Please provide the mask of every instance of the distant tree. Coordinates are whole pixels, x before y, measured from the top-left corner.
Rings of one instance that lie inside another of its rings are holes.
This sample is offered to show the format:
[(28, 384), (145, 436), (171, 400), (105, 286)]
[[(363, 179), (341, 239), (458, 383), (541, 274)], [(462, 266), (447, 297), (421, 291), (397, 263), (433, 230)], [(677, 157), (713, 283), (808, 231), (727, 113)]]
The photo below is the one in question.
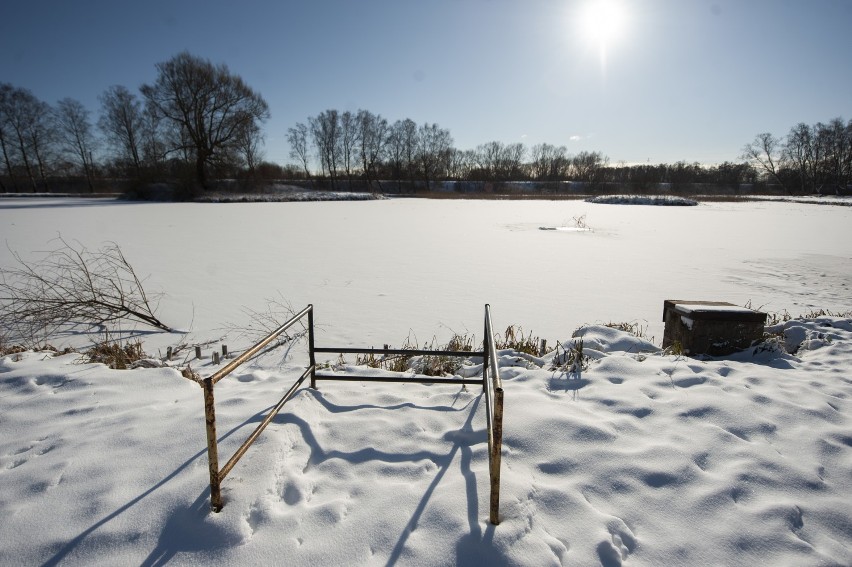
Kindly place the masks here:
[(573, 175), (575, 179), (591, 184), (597, 183), (601, 181), (602, 170), (607, 166), (609, 159), (600, 152), (592, 151), (594, 152), (582, 151), (572, 158), (571, 163), (573, 171)]
[(804, 123), (799, 123), (791, 129), (786, 138), (782, 152), (783, 157), (788, 167), (795, 172), (795, 176), (799, 179), (800, 192), (804, 193), (813, 191), (816, 181), (817, 168), (820, 161), (819, 149), (816, 133), (820, 125), (812, 127)]
[(753, 164), (754, 167), (783, 187), (784, 183), (779, 175), (782, 148), (781, 141), (770, 133), (766, 132), (757, 135), (753, 141), (745, 146), (742, 151), (741, 158)]
[(418, 138), (418, 131), (416, 123), (410, 119), (406, 119), (399, 122), (399, 140), (401, 144), (402, 156), (408, 180), (414, 179), (417, 166)]
[[(6, 83), (0, 83), (0, 149), (4, 162), (6, 173), (12, 186), (17, 189), (14, 171), (15, 164), (13, 160), (14, 145), (13, 140), (13, 130), (11, 126), (11, 117), (9, 113), (12, 108), (11, 100), (15, 88), (10, 84)], [(8, 191), (6, 185), (2, 183), (2, 178), (0, 178), (0, 186), (3, 192)]]
[(365, 110), (359, 110), (356, 117), (357, 127), (357, 144), (363, 173), (368, 186), (372, 189), (372, 182), (376, 177), (376, 169), (384, 154), (389, 141), (390, 127), (386, 119)]
[(414, 124), (414, 129), (416, 133), (416, 124), (409, 120), (403, 121), (398, 120), (391, 126), (388, 134), (387, 147), (387, 159), (391, 167), (391, 174), (394, 179), (400, 180), (403, 176), (403, 167), (406, 161), (407, 149), (411, 147), (408, 143), (407, 127), (408, 123)]
[(441, 128), (436, 124), (425, 123), (418, 128), (416, 153), (426, 185), (426, 189), (430, 190), (430, 183), (440, 177), (445, 176), (448, 158), (452, 147), (453, 141), (449, 131)]
[(565, 146), (555, 146), (545, 143), (532, 146), (531, 153), (531, 174), (533, 178), (540, 180), (555, 181), (564, 179), (567, 175), (570, 162), (567, 154), (567, 150)]
[(94, 173), (93, 153), (97, 143), (89, 117), (90, 112), (79, 101), (69, 98), (64, 98), (58, 102), (54, 114), (61, 148), (82, 170), (86, 178), (90, 193), (94, 191), (93, 179)]
[(344, 170), (351, 187), (353, 172), (353, 167), (357, 166), (358, 157), (357, 152), (358, 125), (355, 115), (349, 111), (344, 111), (340, 116), (340, 153)]
[(832, 185), (837, 189), (845, 189), (852, 179), (852, 120), (845, 124), (843, 119), (838, 117), (832, 120), (826, 125), (822, 125), (818, 137), (818, 142), (822, 147), (823, 163), (821, 169), (826, 184)]
[(294, 127), (288, 128), (287, 139), (290, 146), (289, 156), (299, 162), (304, 171), (306, 179), (310, 179), (309, 165), (310, 155), (308, 141), (308, 127), (303, 123), (297, 123)]
[(50, 106), (33, 95), (29, 90), (12, 87), (3, 100), (4, 107), (2, 111), (7, 132), (10, 136), (11, 147), (22, 164), (33, 191), (37, 191), (36, 175), (40, 178), (43, 188), (47, 188), (47, 173), (49, 158), (54, 140), (54, 128), (52, 112)]
[(251, 177), (255, 176), (257, 172), (257, 166), (263, 159), (263, 146), (264, 142), (263, 133), (259, 125), (253, 122), (248, 128), (242, 129), (236, 139), (236, 149), (240, 159)]
[(754, 183), (757, 178), (757, 173), (753, 166), (749, 163), (734, 163), (726, 161), (711, 168), (709, 182), (722, 186), (730, 187), (735, 189), (739, 189), (741, 184), (750, 183)]
[(108, 147), (120, 161), (132, 167), (134, 173), (137, 178), (142, 177), (142, 163), (145, 120), (145, 110), (139, 98), (123, 86), (116, 85), (107, 89), (99, 98), (101, 105), (101, 112), (98, 122), (98, 127), (104, 135)]
[(224, 64), (214, 65), (209, 61), (184, 52), (156, 65), (158, 75), (155, 83), (142, 85), (140, 91), (157, 114), (177, 129), (179, 136), (174, 137), (178, 145), (177, 150), (186, 150), (193, 155), (195, 163), (195, 179), (201, 187), (207, 188), (206, 167), (217, 159), (225, 158), (234, 148), (240, 138), (270, 116), (267, 102), (246, 84), (241, 77), (232, 74)]
[(453, 147), (448, 154), (448, 177), (454, 179), (470, 179), (471, 173), (476, 166), (476, 154), (474, 150), (459, 150)]
[(341, 143), (340, 113), (334, 109), (329, 109), (309, 119), (309, 126), (312, 138), (318, 154), (322, 171), (327, 173), (331, 180), (332, 189), (336, 186), (337, 174), (340, 165)]
[(491, 181), (496, 179), (499, 160), (503, 145), (498, 140), (485, 143), (476, 146), (475, 153), (478, 170), (477, 175), (480, 179)]

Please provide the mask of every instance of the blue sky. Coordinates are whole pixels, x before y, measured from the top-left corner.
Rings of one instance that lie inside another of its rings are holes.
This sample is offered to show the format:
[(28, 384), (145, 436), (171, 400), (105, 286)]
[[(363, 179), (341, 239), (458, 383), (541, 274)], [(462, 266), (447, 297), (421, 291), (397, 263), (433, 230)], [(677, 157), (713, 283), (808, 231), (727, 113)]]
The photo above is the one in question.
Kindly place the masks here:
[(794, 124), (852, 118), (852, 0), (611, 0), (621, 24), (604, 46), (587, 33), (584, 14), (593, 0), (320, 0), (288, 1), (152, 0), (128, 2), (120, 0), (13, 0), (5, 3), (0, 31), (0, 81), (26, 88), (51, 105), (63, 97), (77, 98), (97, 114), (99, 94), (111, 85), (122, 84), (133, 90), (156, 78), (155, 64), (184, 50), (226, 65), (268, 100), (272, 116), (266, 127), (266, 159), (289, 163), (286, 129), (328, 108), (354, 111), (364, 108), (388, 118), (435, 122), (451, 131), (457, 148), (468, 149), (489, 141), (565, 144), (571, 152), (601, 150), (614, 163), (695, 161), (711, 163), (737, 159), (743, 145), (765, 130), (783, 136)]

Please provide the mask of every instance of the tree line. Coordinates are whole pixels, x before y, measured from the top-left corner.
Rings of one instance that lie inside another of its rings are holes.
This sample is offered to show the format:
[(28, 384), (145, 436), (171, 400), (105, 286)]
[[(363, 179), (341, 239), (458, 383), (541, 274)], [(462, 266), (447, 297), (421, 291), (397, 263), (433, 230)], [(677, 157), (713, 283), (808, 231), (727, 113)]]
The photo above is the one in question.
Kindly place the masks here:
[(608, 184), (638, 192), (655, 191), (662, 183), (674, 190), (696, 183), (737, 189), (758, 184), (774, 185), (786, 192), (801, 193), (847, 191), (852, 171), (852, 122), (836, 118), (825, 124), (796, 124), (783, 139), (764, 132), (743, 148), (740, 161), (708, 166), (680, 161), (674, 164), (611, 164), (609, 158), (598, 151), (583, 151), (572, 155), (564, 145), (487, 142), (467, 151), (456, 148), (450, 131), (434, 123), (417, 124), (409, 118), (392, 121), (365, 109), (354, 112), (328, 109), (287, 129), (291, 163), (283, 166), (263, 160), (264, 123), (269, 117), (268, 105), (261, 95), (223, 65), (184, 52), (156, 65), (157, 79), (133, 92), (121, 85), (112, 86), (101, 94), (97, 121), (79, 101), (66, 97), (52, 107), (24, 89), (0, 82), (0, 149), (2, 156), (0, 191), (48, 191), (62, 179), (76, 179), (92, 191), (121, 179), (147, 184), (164, 180), (194, 190), (209, 188), (220, 179), (304, 179), (334, 188), (360, 186), (375, 191), (387, 190), (382, 181), (417, 182), (428, 190), (444, 180), (484, 182), (532, 181), (549, 182), (579, 181), (592, 188)]
[(804, 193), (845, 191), (852, 180), (852, 120), (845, 122), (839, 117), (828, 122), (811, 125), (800, 123), (792, 127), (784, 139), (767, 132), (758, 134), (753, 141), (743, 148), (742, 158), (752, 164), (763, 176), (790, 192)]
[(209, 188), (211, 178), (232, 178), (257, 167), (261, 155), (262, 139), (261, 125), (269, 116), (268, 105), (262, 97), (226, 67), (184, 52), (156, 65), (158, 72), (156, 82), (142, 85), (137, 94), (120, 85), (110, 87), (99, 97), (101, 106), (96, 128), (89, 111), (77, 100), (66, 98), (51, 106), (40, 100), (28, 90), (0, 82), (0, 148), (3, 170), (0, 180), (1, 191), (47, 190), (60, 179), (74, 176), (84, 179), (89, 190), (95, 191), (96, 180), (121, 178), (149, 182), (178, 179), (193, 187)]

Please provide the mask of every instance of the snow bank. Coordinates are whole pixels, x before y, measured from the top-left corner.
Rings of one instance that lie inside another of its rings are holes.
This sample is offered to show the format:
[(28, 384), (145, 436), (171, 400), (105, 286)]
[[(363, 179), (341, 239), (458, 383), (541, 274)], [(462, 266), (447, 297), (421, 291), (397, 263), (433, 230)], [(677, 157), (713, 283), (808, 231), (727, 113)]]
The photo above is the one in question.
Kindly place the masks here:
[(669, 196), (647, 196), (625, 195), (615, 195), (613, 196), (597, 196), (586, 199), (586, 202), (600, 204), (615, 204), (638, 205), (673, 206), (695, 206), (699, 204), (698, 201), (686, 198)]
[[(773, 343), (722, 359), (697, 360), (664, 355), (650, 343), (614, 329), (591, 325), (576, 334), (599, 358), (577, 374), (552, 367), (552, 353), (538, 360), (505, 350), (500, 357), (506, 399), (500, 526), (487, 524), (488, 484), (484, 404), (480, 388), (323, 382), (319, 391), (301, 389), (224, 482), (225, 509), (219, 514), (209, 513), (202, 396), (199, 387), (169, 368), (117, 371), (79, 361), (74, 354), (53, 357), (31, 352), (0, 358), (0, 540), (0, 564), (91, 565), (141, 564), (434, 565), (839, 565), (852, 563), (852, 377), (852, 320), (828, 318), (784, 322), (782, 331), (824, 337), (793, 355)], [(228, 457), (300, 372), (302, 360), (282, 364), (261, 361), (239, 370), (216, 387), (221, 452)]]

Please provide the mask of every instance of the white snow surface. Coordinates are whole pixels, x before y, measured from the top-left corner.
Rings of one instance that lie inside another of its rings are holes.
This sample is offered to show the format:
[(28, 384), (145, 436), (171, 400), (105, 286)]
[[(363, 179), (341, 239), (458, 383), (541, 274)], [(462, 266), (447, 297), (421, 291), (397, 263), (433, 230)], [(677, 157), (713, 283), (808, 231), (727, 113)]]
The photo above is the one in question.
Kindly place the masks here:
[[(360, 203), (148, 204), (9, 199), (0, 202), (0, 226), (9, 249), (35, 259), (56, 233), (94, 249), (108, 239), (120, 245), (149, 288), (167, 292), (157, 312), (169, 323), (191, 329), (190, 335), (142, 334), (149, 353), (183, 341), (226, 337), (233, 351), (243, 346), (222, 327), (279, 294), (299, 308), (310, 301), (316, 306), (320, 345), (400, 344), (410, 330), (422, 340), (482, 326), (482, 303), (491, 303), (497, 328), (516, 323), (547, 338), (574, 337), (540, 358), (501, 350), (499, 360), (506, 399), (499, 526), (488, 524), (488, 480), (484, 398), (476, 386), (320, 382), (320, 390), (300, 389), (223, 483), (225, 508), (210, 513), (202, 392), (173, 367), (119, 371), (82, 361), (79, 355), (32, 352), (0, 357), (0, 565), (605, 565), (852, 565), (852, 320), (830, 317), (790, 320), (770, 328), (774, 339), (726, 358), (699, 360), (664, 354), (652, 343), (598, 323), (639, 320), (660, 337), (663, 299), (686, 297), (802, 312), (814, 308), (850, 310), (851, 209), (789, 203), (724, 203), (691, 207), (609, 207), (587, 203), (382, 201)], [(243, 366), (216, 386), (220, 463), (227, 459), (305, 368), (305, 345), (299, 343), (283, 359), (280, 351)], [(572, 373), (553, 364), (581, 338), (589, 367)], [(539, 226), (564, 226), (576, 214), (586, 214), (592, 232), (540, 231)], [(213, 372), (208, 353), (192, 366), (205, 375)], [(1, 250), (0, 265), (10, 265), (11, 251)]]

